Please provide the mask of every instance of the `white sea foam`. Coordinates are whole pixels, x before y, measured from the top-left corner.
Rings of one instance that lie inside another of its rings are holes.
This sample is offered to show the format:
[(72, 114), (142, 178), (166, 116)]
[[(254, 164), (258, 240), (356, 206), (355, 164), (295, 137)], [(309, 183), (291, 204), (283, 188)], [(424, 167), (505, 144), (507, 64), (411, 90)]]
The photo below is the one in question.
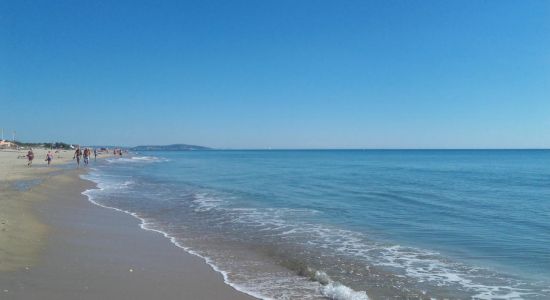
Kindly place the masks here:
[(209, 211), (216, 208), (220, 207), (225, 201), (222, 199), (214, 196), (207, 193), (195, 193), (193, 202), (197, 205), (195, 209), (195, 211), (200, 212)]
[(105, 159), (109, 163), (152, 163), (165, 162), (169, 161), (168, 159), (154, 156), (133, 156), (129, 158), (123, 157), (117, 158), (117, 157)]
[[(441, 256), (436, 252), (395, 245), (396, 246), (384, 247), (380, 252), (380, 256), (377, 260), (377, 265), (393, 267), (403, 270), (407, 276), (415, 278), (421, 282), (430, 282), (438, 286), (449, 286), (455, 284), (475, 293), (473, 298), (478, 299), (520, 299), (525, 295), (532, 294), (527, 290), (522, 288), (511, 286), (513, 284), (518, 285), (522, 283), (515, 282), (510, 278), (502, 278), (497, 274), (486, 269), (469, 266), (459, 263), (442, 260)], [(502, 283), (493, 285), (477, 283), (481, 279), (487, 279), (492, 278)]]
[(337, 282), (331, 282), (321, 288), (322, 294), (330, 299), (337, 300), (367, 300), (369, 299), (365, 291), (355, 291), (348, 287)]
[(369, 299), (365, 291), (356, 291), (338, 282), (333, 281), (325, 272), (316, 270), (314, 274), (313, 279), (320, 283), (322, 285), (320, 289), (322, 295), (330, 299), (337, 300), (367, 300)]
[(332, 281), (330, 277), (324, 272), (316, 270), (313, 278), (320, 283), (324, 285), (327, 285), (331, 283)]

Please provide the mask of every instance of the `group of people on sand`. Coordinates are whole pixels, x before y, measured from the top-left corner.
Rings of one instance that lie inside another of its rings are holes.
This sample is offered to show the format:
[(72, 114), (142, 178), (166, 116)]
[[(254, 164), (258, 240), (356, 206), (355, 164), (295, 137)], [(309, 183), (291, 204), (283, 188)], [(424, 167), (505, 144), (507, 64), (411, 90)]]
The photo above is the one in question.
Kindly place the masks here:
[[(89, 163), (90, 159), (93, 154), (95, 160), (97, 160), (98, 150), (95, 148), (92, 149), (87, 147), (83, 148), (77, 146), (74, 153), (73, 160), (76, 160), (77, 168), (81, 166), (80, 165), (81, 159), (86, 167)], [(30, 148), (25, 156), (19, 156), (19, 158), (26, 157), (28, 161), (27, 165), (31, 168), (35, 155), (32, 148)], [(54, 158), (54, 154), (52, 151), (48, 151), (46, 155), (45, 162), (46, 160), (48, 166), (51, 164)], [(118, 148), (113, 151), (114, 155), (122, 156), (123, 150)], [(99, 151), (108, 151), (107, 149), (103, 148)]]
[[(33, 148), (29, 148), (29, 151), (28, 151), (26, 156), (28, 161), (27, 166), (31, 167), (34, 159), (34, 153), (32, 149)], [(45, 160), (46, 161), (48, 166), (50, 165), (53, 160), (54, 156), (52, 152), (50, 151), (47, 152)]]
[[(77, 147), (73, 156), (73, 160), (76, 159), (77, 164), (77, 169), (80, 165), (80, 161), (83, 156), (83, 161), (86, 167), (89, 163), (89, 160), (92, 154), (92, 150), (91, 149), (86, 147), (82, 150), (79, 145)], [(97, 159), (97, 149), (93, 149), (94, 161)]]
[[(83, 158), (84, 164), (87, 166), (89, 163), (90, 158), (93, 151), (94, 159), (95, 161), (97, 158), (97, 149), (92, 150), (89, 148), (84, 148), (83, 150), (79, 147), (77, 147), (72, 160), (76, 159), (77, 167), (79, 167), (82, 156)], [(35, 155), (32, 148), (29, 149), (26, 155), (28, 161), (27, 166), (31, 167), (34, 159)], [(51, 164), (54, 158), (52, 151), (48, 151), (46, 155), (45, 160), (48, 166)]]

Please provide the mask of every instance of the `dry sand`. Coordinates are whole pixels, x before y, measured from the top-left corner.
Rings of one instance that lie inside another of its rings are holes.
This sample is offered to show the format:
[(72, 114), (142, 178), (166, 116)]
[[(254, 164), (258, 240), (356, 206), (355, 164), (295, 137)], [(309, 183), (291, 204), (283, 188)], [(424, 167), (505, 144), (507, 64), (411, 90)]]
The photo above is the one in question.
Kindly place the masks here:
[(61, 165), (66, 164), (72, 161), (73, 151), (65, 150), (61, 150), (57, 153), (54, 151), (54, 158), (51, 165), (48, 167), (45, 160), (48, 150), (42, 149), (33, 149), (35, 156), (31, 167), (27, 167), (27, 160), (26, 156), (28, 149), (26, 150), (0, 150), (0, 182), (28, 179), (39, 177), (56, 170)]
[[(140, 229), (138, 220), (128, 215), (91, 204), (81, 192), (93, 184), (78, 178), (83, 170), (70, 170), (51, 172), (54, 168), (39, 167), (27, 168), (24, 159), (12, 161), (14, 157), (3, 152), (0, 156), (0, 246), (0, 299), (191, 299), (229, 299), (254, 299), (225, 284), (221, 275), (210, 268), (203, 260), (176, 247), (160, 234)], [(12, 188), (15, 180), (39, 180), (27, 190), (22, 191)], [(67, 152), (66, 156), (72, 161), (72, 153)]]

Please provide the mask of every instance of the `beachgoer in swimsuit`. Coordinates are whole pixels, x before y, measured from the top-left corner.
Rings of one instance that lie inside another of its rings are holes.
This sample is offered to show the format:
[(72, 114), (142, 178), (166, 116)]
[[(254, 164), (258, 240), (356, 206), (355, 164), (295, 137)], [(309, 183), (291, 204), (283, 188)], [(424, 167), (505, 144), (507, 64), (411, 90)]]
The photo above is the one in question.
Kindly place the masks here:
[(32, 148), (30, 148), (26, 156), (27, 156), (28, 160), (28, 166), (30, 167), (32, 164), (32, 162), (34, 158), (34, 154), (32, 150)]
[(89, 160), (90, 152), (89, 148), (85, 148), (84, 151), (84, 156), (83, 154), (84, 160), (84, 162), (87, 167)]
[(94, 151), (94, 161), (96, 161), (97, 157), (97, 150), (95, 147), (93, 153)]
[(77, 149), (75, 151), (73, 158), (74, 160), (76, 157), (77, 167), (78, 168), (80, 164), (80, 160), (82, 153), (81, 149), (79, 148), (81, 147), (77, 147)]
[(45, 159), (47, 162), (48, 166), (50, 165), (52, 160), (53, 160), (53, 155), (50, 150), (49, 152), (48, 150), (47, 156), (46, 154), (46, 159)]

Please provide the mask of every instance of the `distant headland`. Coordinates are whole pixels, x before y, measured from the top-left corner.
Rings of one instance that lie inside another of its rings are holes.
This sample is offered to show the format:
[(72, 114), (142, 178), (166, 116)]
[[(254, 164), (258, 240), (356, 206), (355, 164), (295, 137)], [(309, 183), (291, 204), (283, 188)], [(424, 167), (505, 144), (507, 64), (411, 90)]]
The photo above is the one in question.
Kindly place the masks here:
[(131, 150), (138, 151), (181, 151), (202, 150), (212, 150), (212, 148), (210, 148), (202, 146), (193, 145), (181, 144), (174, 144), (170, 145), (144, 145), (138, 146), (131, 148)]

